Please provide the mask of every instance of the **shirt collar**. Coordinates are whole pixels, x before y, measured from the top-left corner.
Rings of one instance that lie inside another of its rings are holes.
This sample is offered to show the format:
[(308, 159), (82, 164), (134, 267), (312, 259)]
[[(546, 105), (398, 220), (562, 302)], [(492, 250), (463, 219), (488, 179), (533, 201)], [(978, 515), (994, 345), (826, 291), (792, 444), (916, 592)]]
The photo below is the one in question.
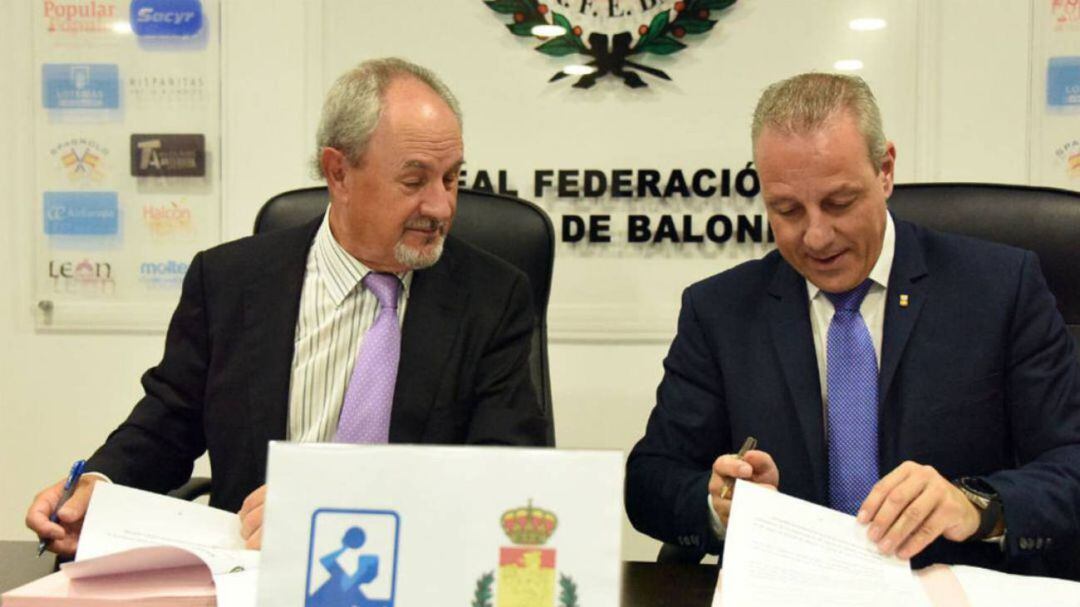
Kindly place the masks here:
[[(895, 253), (895, 228), (891, 213), (886, 211), (886, 224), (881, 251), (878, 258), (869, 275), (869, 279), (873, 282), (872, 288), (879, 288), (887, 289), (888, 282)], [(806, 280), (809, 298), (813, 300), (821, 293), (820, 289), (810, 281)]]
[[(318, 230), (313, 245), (313, 249), (320, 279), (336, 306), (341, 306), (352, 293), (360, 287), (361, 280), (372, 270), (347, 252), (334, 237), (330, 228), (328, 209)], [(409, 271), (395, 274), (402, 283), (402, 296), (407, 299), (413, 272)]]

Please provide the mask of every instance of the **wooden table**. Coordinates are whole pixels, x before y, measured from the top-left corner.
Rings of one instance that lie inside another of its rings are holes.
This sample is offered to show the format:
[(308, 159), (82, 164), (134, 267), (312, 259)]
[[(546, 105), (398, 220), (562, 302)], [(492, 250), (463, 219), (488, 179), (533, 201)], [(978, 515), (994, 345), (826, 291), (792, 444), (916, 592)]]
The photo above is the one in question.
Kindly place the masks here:
[[(710, 607), (718, 570), (715, 565), (660, 564), (648, 562), (624, 562), (622, 566), (622, 607)], [(35, 558), (37, 542), (13, 541), (0, 541), (0, 593), (29, 582), (52, 571), (54, 560), (49, 553), (39, 559)]]

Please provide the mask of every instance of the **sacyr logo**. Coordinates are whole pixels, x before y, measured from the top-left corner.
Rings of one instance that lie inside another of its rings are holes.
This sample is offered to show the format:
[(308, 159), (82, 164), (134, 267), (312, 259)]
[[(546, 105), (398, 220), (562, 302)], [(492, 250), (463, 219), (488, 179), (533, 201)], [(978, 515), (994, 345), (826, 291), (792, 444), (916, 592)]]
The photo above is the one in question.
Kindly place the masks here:
[(133, 32), (139, 37), (185, 37), (197, 35), (203, 26), (203, 16), (201, 3), (197, 0), (133, 0), (130, 10), (130, 19)]

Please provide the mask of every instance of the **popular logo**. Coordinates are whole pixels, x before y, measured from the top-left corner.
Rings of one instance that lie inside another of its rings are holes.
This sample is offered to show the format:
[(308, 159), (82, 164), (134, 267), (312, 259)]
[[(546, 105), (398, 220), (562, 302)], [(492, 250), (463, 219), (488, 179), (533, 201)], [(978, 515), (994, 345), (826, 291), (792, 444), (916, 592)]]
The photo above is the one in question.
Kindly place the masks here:
[(78, 262), (49, 260), (48, 274), (53, 283), (55, 292), (79, 295), (104, 294), (112, 295), (115, 291), (115, 283), (112, 277), (111, 263), (84, 259)]
[(200, 0), (133, 0), (130, 9), (130, 19), (133, 32), (140, 37), (187, 37), (197, 35), (203, 26), (203, 12)]
[(133, 134), (130, 139), (131, 143), (131, 174), (136, 177), (188, 177), (205, 175), (205, 157), (204, 136), (200, 134)]
[(49, 153), (56, 163), (57, 167), (65, 174), (71, 183), (83, 185), (100, 183), (106, 176), (106, 160), (109, 155), (109, 150), (97, 141), (85, 138), (73, 138), (59, 143), (50, 149)]
[(143, 222), (154, 236), (160, 238), (166, 238), (193, 235), (192, 210), (185, 200), (180, 200), (159, 204), (147, 204), (143, 206), (142, 213)]
[[(483, 574), (476, 583), (472, 607), (492, 607), (491, 601), (494, 595), (497, 607), (555, 607), (556, 575), (556, 549), (543, 547), (557, 528), (558, 520), (554, 513), (534, 507), (530, 499), (527, 506), (507, 510), (501, 517), (502, 529), (513, 545), (500, 548), (499, 557), (498, 580), (492, 572)], [(561, 574), (558, 581), (558, 607), (578, 607), (577, 586), (570, 577)], [(494, 583), (497, 595), (493, 594), (492, 587)]]
[(47, 235), (110, 236), (118, 234), (119, 221), (118, 197), (116, 192), (45, 192), (43, 209), (44, 215), (44, 230)]
[(1050, 6), (1053, 23), (1053, 27), (1055, 31), (1075, 31), (1080, 29), (1080, 0), (1052, 0)]
[(189, 266), (187, 262), (172, 260), (158, 262), (145, 262), (139, 265), (139, 282), (151, 289), (174, 289), (180, 286)]
[(116, 8), (114, 2), (101, 0), (79, 1), (72, 1), (46, 0), (43, 4), (43, 13), (47, 31), (51, 33), (57, 32), (71, 34), (103, 32), (111, 32), (116, 15)]
[(64, 110), (69, 109), (117, 109), (119, 105), (119, 72), (117, 64), (47, 64), (42, 65), (43, 106), (48, 109)]
[(312, 515), (305, 598), (305, 607), (394, 607), (400, 524), (400, 516), (394, 511), (373, 510), (318, 509)]
[(609, 74), (621, 78), (626, 86), (636, 88), (648, 86), (638, 72), (666, 80), (672, 79), (663, 71), (636, 61), (650, 55), (671, 55), (686, 48), (687, 35), (698, 35), (708, 33), (716, 24), (715, 14), (732, 6), (738, 0), (642, 0), (632, 3), (621, 3), (617, 0), (551, 0), (563, 13), (556, 12), (537, 0), (483, 0), (490, 9), (513, 18), (507, 27), (515, 36), (534, 37), (543, 41), (534, 50), (553, 57), (581, 55), (586, 63), (565, 68), (550, 77), (550, 83), (571, 75), (581, 76), (573, 86), (579, 88), (590, 88), (601, 78)]

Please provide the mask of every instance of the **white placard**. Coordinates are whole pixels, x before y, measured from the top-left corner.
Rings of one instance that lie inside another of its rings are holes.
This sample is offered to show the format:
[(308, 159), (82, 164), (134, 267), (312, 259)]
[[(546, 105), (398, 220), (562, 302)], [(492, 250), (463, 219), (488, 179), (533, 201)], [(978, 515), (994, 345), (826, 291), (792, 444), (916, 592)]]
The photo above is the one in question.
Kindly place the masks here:
[(268, 606), (372, 604), (387, 607), (479, 605), (527, 607), (559, 607), (566, 604), (616, 607), (620, 598), (620, 530), (624, 462), (619, 452), (528, 449), (492, 447), (350, 446), (271, 443), (269, 456), (267, 497), (258, 605)]

